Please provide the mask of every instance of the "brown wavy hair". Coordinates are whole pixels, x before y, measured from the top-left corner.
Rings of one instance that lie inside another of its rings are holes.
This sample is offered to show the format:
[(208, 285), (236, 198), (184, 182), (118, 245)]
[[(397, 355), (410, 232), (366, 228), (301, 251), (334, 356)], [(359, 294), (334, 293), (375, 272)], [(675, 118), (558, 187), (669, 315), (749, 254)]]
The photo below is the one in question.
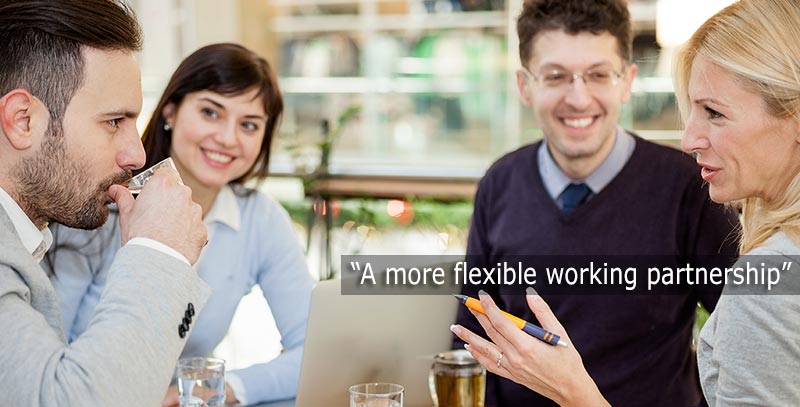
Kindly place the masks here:
[(517, 20), (517, 31), (519, 39), (519, 51), (521, 62), (526, 67), (532, 55), (534, 38), (541, 32), (553, 30), (562, 30), (571, 35), (587, 32), (597, 35), (607, 32), (616, 37), (620, 56), (626, 64), (632, 62), (632, 24), (626, 1), (620, 0), (529, 0), (524, 2), (522, 11)]

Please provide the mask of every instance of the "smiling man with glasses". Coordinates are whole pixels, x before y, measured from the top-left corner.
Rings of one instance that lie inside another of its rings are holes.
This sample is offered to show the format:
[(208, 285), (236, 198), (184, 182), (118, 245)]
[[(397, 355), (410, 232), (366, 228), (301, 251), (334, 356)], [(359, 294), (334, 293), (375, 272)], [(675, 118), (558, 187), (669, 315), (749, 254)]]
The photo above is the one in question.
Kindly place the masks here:
[[(522, 104), (533, 114), (544, 140), (513, 151), (497, 161), (480, 181), (468, 242), (469, 266), (490, 267), (507, 256), (564, 256), (565, 261), (576, 255), (670, 256), (677, 264), (698, 261), (700, 256), (716, 255), (713, 261), (721, 263), (734, 258), (737, 244), (731, 232), (737, 224), (736, 215), (707, 200), (707, 191), (695, 169), (694, 161), (677, 150), (649, 142), (618, 126), (622, 107), (629, 99), (637, 67), (632, 62), (632, 34), (630, 16), (624, 0), (535, 0), (525, 2), (517, 23), (522, 65), (516, 76)], [(690, 341), (697, 302), (713, 310), (722, 288), (687, 287), (677, 295), (661, 296), (652, 294), (604, 295), (601, 288), (593, 295), (553, 295), (540, 290), (583, 357), (584, 365), (606, 398), (613, 406), (694, 406), (702, 403)], [(546, 406), (554, 404), (546, 398), (508, 380), (488, 374), (486, 406)], [(529, 321), (536, 321), (518, 287), (464, 286), (463, 293), (475, 297), (480, 288), (488, 292), (502, 309)], [(484, 332), (473, 316), (460, 308), (457, 322), (475, 332)], [(464, 344), (456, 339), (454, 348)]]

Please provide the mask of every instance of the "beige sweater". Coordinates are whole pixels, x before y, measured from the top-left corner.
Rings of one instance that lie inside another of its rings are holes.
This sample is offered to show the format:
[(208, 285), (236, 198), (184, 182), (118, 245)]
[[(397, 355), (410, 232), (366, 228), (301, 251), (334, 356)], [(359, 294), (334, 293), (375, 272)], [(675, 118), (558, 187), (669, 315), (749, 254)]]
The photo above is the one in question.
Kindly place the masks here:
[(5, 212), (0, 207), (0, 406), (160, 406), (171, 379), (176, 361), (186, 340), (179, 337), (178, 329), (188, 304), (193, 302), (197, 314), (209, 295), (209, 289), (189, 266), (168, 255), (143, 246), (129, 245), (120, 249), (109, 273), (108, 283), (97, 307), (95, 315), (84, 333), (68, 346), (64, 336), (58, 301), (53, 286), (45, 273), (25, 249)]

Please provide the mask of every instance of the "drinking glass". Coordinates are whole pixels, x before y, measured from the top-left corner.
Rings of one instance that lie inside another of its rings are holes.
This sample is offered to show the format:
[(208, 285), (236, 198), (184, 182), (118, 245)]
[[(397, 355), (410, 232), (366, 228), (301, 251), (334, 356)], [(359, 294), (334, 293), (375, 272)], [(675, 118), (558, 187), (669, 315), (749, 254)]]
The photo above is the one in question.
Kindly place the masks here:
[[(165, 167), (176, 169), (174, 162), (170, 156), (160, 162), (145, 170), (125, 182), (128, 186), (129, 191), (134, 195), (140, 192), (149, 178), (160, 168)], [(178, 181), (182, 184), (182, 179)]]
[(350, 407), (403, 407), (404, 386), (398, 384), (384, 383), (365, 383), (351, 386), (349, 389), (350, 399)]
[(215, 358), (199, 357), (192, 357), (179, 360), (177, 366), (177, 381), (180, 407), (225, 407), (225, 393), (224, 360)]

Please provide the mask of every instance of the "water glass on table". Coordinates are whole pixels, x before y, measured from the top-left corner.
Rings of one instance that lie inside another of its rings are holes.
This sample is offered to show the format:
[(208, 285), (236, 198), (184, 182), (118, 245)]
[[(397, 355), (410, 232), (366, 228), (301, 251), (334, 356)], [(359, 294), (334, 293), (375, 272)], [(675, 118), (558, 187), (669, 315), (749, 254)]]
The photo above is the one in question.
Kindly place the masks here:
[(351, 386), (349, 389), (350, 399), (350, 407), (403, 407), (404, 386), (398, 384), (384, 383), (365, 383)]
[(197, 357), (179, 359), (176, 374), (178, 387), (179, 401), (181, 407), (225, 407), (225, 382), (224, 369), (225, 361), (217, 358)]

